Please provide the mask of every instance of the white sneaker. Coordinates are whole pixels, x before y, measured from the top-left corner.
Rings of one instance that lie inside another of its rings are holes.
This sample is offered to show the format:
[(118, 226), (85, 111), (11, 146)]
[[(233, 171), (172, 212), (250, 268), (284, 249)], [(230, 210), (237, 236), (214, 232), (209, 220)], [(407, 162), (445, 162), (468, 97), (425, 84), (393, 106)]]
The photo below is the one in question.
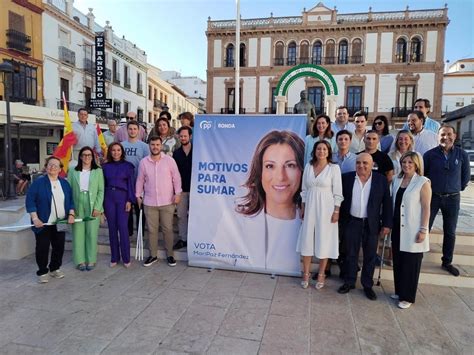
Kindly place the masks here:
[(65, 274), (59, 269), (56, 270), (49, 273), (49, 274), (51, 277), (59, 279), (64, 278)]
[(402, 309), (406, 309), (410, 307), (412, 304), (412, 303), (405, 301), (401, 301), (398, 303), (398, 307)]
[(44, 283), (48, 283), (49, 281), (49, 279), (48, 274), (44, 274), (39, 276), (38, 277), (37, 282), (41, 284)]
[(391, 299), (398, 300), (399, 298), (400, 297), (396, 294), (391, 294), (390, 297)]

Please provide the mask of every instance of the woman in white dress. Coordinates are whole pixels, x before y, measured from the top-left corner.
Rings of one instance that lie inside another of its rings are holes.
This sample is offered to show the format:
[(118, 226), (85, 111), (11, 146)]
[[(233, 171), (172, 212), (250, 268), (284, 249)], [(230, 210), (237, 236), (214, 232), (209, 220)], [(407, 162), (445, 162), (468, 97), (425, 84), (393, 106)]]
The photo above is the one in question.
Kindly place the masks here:
[(297, 249), (303, 257), (303, 276), (301, 284), (304, 289), (309, 286), (311, 260), (313, 255), (319, 259), (319, 268), (316, 289), (324, 288), (326, 266), (329, 258), (338, 259), (338, 231), (339, 209), (340, 205), (343, 200), (341, 172), (339, 166), (331, 162), (332, 152), (330, 144), (324, 140), (315, 144), (310, 162), (306, 165), (303, 175), (302, 190), (301, 194), (302, 198), (303, 224), (298, 238)]

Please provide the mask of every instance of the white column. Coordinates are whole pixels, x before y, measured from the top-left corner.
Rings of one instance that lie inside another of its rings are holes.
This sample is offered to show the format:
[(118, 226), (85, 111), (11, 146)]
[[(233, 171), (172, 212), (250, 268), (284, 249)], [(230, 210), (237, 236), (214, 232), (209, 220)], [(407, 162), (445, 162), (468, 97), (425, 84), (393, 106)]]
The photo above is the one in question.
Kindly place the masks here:
[(285, 105), (287, 101), (287, 100), (286, 96), (276, 96), (275, 99), (277, 103), (277, 107), (276, 114), (282, 115), (285, 114)]
[(326, 95), (325, 98), (325, 106), (327, 110), (326, 111), (327, 115), (330, 117), (332, 122), (336, 121), (335, 120), (336, 102), (336, 96), (334, 95)]

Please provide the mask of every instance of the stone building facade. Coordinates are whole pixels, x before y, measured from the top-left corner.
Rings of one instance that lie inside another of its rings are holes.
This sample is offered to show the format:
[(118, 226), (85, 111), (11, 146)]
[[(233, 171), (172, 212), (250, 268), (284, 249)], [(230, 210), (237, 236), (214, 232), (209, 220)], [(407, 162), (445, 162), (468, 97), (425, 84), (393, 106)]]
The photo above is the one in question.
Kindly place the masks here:
[[(335, 104), (348, 106), (351, 113), (361, 109), (368, 111), (370, 117), (384, 113), (395, 126), (405, 120), (407, 112), (411, 110), (417, 97), (428, 98), (432, 103), (432, 116), (438, 119), (441, 115), (445, 34), (448, 23), (448, 8), (412, 11), (408, 8), (394, 12), (372, 12), (343, 14), (320, 3), (308, 11), (303, 10), (301, 16), (257, 18), (241, 21), (241, 39), (238, 47), (235, 42), (235, 20), (208, 20), (207, 37), (208, 43), (207, 72), (207, 113), (234, 113), (235, 95), (235, 61), (240, 60), (240, 111), (248, 114), (275, 113), (276, 105), (274, 91), (283, 74), (297, 65), (310, 64), (322, 67), (332, 75), (338, 87), (338, 93)], [(294, 82), (287, 92), (287, 112), (292, 112), (292, 108), (299, 100), (300, 90), (307, 90), (309, 100), (313, 102), (317, 112), (325, 112), (328, 106), (324, 84), (315, 78), (303, 77)], [(334, 112), (326, 112), (332, 116)]]

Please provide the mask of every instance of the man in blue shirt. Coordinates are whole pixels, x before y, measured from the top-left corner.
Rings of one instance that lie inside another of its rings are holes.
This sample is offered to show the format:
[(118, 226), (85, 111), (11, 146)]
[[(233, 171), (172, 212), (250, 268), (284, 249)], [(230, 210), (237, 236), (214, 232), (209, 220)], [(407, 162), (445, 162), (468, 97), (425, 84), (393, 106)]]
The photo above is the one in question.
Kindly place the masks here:
[[(431, 206), (429, 228), (430, 229), (439, 210), (441, 209), (443, 220), (443, 245), (442, 268), (455, 276), (459, 276), (459, 270), (452, 265), (453, 254), (455, 243), (455, 235), (460, 205), (460, 192), (465, 189), (470, 179), (470, 167), (467, 153), (461, 148), (454, 146), (454, 142), (456, 138), (456, 133), (455, 128), (449, 125), (443, 124), (438, 132), (439, 146), (432, 149), (426, 152), (423, 157), (424, 161), (425, 175), (431, 180), (432, 192)], [(420, 226), (420, 230), (426, 230), (429, 226)]]

